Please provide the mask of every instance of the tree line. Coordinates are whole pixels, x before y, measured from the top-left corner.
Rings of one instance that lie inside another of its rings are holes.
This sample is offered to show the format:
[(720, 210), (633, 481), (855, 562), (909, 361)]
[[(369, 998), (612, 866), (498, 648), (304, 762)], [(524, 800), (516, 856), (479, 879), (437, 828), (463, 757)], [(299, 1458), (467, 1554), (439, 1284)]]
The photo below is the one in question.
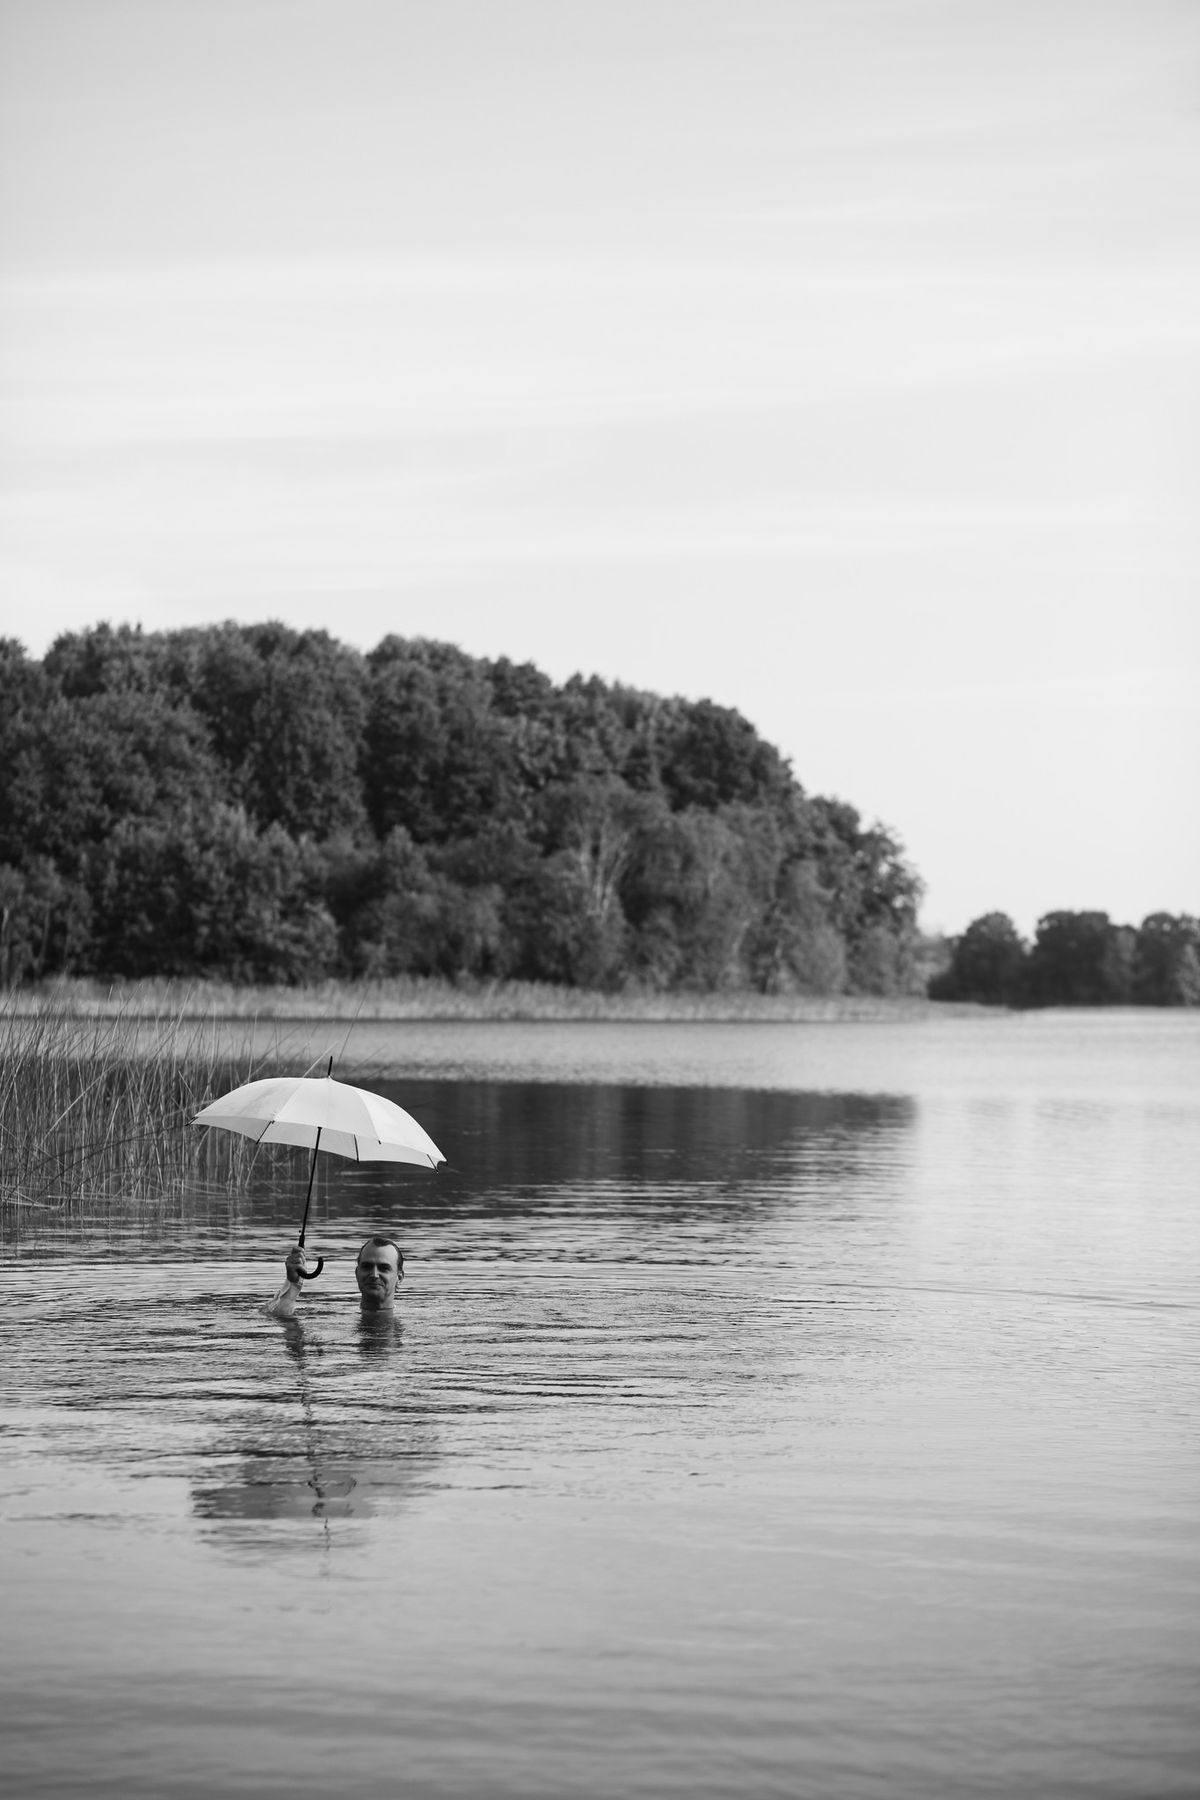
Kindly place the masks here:
[(323, 633), (267, 624), (153, 632), (104, 626), (60, 637), (39, 663), (14, 640), (0, 640), (0, 981), (9, 986), (61, 975), (206, 978), (263, 983), (410, 974), (536, 980), (586, 987), (887, 994), (916, 991), (920, 884), (892, 833), (839, 800), (806, 795), (784, 758), (737, 711), (576, 676), (558, 686), (533, 665), (470, 657), (450, 644), (390, 636), (364, 656)]
[(1158, 912), (1147, 916), (1138, 928), (1114, 923), (1104, 911), (1059, 911), (1046, 914), (1038, 923), (1032, 944), (1025, 942), (1006, 913), (990, 913), (975, 919), (953, 943), (949, 965), (929, 983), (931, 998), (1013, 1006), (1104, 1005), (1200, 1006), (1200, 918)]

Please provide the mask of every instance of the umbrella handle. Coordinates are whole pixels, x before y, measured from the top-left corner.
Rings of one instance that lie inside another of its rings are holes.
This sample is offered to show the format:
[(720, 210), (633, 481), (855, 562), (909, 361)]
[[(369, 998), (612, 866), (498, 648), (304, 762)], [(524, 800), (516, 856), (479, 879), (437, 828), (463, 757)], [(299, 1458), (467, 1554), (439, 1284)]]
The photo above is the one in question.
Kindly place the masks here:
[(315, 1269), (309, 1270), (301, 1270), (297, 1271), (302, 1280), (315, 1280), (322, 1273), (324, 1266), (324, 1259), (318, 1256)]

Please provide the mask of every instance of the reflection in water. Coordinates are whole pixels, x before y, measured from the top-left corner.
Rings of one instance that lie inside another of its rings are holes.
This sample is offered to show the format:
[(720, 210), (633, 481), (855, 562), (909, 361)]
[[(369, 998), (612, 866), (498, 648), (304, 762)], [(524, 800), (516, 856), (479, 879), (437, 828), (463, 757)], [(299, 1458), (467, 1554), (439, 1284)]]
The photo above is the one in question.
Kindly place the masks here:
[(412, 1082), (379, 1084), (389, 1097), (402, 1092), (414, 1108), (435, 1121), (454, 1150), (430, 1191), (466, 1194), (470, 1189), (514, 1189), (560, 1181), (567, 1171), (572, 1183), (617, 1182), (633, 1192), (666, 1176), (675, 1187), (738, 1182), (759, 1171), (777, 1176), (786, 1163), (798, 1174), (808, 1142), (840, 1143), (849, 1155), (860, 1155), (864, 1134), (906, 1128), (914, 1117), (914, 1101), (904, 1096), (834, 1095), (742, 1090), (496, 1082)]
[(573, 1259), (585, 1232), (591, 1257), (636, 1262), (662, 1255), (741, 1256), (740, 1233), (768, 1230), (772, 1216), (810, 1209), (858, 1210), (894, 1182), (917, 1109), (906, 1097), (507, 1083), (428, 1083), (380, 1084), (406, 1100), (452, 1147), (449, 1164), (428, 1182), (373, 1164), (346, 1171), (336, 1205), (358, 1202), (358, 1215), (370, 1230), (399, 1219), (417, 1243), (434, 1243), (436, 1256), (532, 1256)]
[[(370, 1313), (339, 1304), (317, 1309), (318, 1323), (298, 1318), (276, 1321), (282, 1361), (293, 1373), (291, 1408), (287, 1380), (244, 1407), (211, 1453), (221, 1466), (222, 1481), (198, 1483), (192, 1492), (195, 1515), (210, 1523), (314, 1519), (321, 1523), (328, 1550), (332, 1520), (365, 1519), (428, 1487), (437, 1456), (433, 1426), (416, 1415), (404, 1399), (401, 1314)], [(226, 1532), (226, 1541), (244, 1548), (271, 1547), (271, 1532)]]

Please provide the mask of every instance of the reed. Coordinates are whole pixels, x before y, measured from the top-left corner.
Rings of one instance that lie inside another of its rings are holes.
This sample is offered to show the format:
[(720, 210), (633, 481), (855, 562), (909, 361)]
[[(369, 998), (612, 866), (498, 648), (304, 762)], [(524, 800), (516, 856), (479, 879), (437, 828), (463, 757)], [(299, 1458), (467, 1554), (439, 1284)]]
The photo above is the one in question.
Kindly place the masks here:
[(243, 987), (217, 982), (190, 983), (146, 980), (112, 986), (81, 980), (64, 980), (43, 988), (17, 991), (9, 1002), (23, 1013), (64, 1012), (81, 1019), (134, 1014), (192, 1019), (259, 1021), (446, 1020), (469, 1022), (505, 1021), (714, 1022), (823, 1022), (847, 1020), (887, 1020), (944, 1014), (945, 1006), (917, 997), (766, 995), (745, 991), (699, 992), (598, 991), (519, 981), (457, 982), (414, 976), (372, 980), (329, 981), (299, 986)]
[(75, 1202), (159, 1200), (186, 1190), (230, 1190), (246, 1182), (256, 1150), (247, 1140), (229, 1133), (195, 1130), (190, 1120), (211, 1098), (270, 1068), (252, 1067), (223, 1046), (211, 1025), (173, 1013), (124, 1010), (109, 1016), (85, 1017), (62, 1005), (24, 1013), (9, 1003), (0, 1009), (0, 1208), (66, 1207)]

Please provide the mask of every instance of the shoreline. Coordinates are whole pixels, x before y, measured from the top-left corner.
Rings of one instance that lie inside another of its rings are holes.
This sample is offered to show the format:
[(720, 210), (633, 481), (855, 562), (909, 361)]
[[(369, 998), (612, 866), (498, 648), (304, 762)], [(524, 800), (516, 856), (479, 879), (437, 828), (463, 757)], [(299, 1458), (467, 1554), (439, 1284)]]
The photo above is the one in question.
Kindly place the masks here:
[(15, 990), (4, 997), (1, 1009), (16, 1017), (164, 1019), (207, 1021), (315, 1022), (328, 1021), (508, 1023), (565, 1022), (632, 1023), (825, 1023), (851, 1021), (893, 1021), (996, 1012), (995, 1008), (930, 1000), (925, 997), (763, 995), (755, 993), (609, 993), (502, 981), (468, 987), (420, 977), (371, 982), (328, 982), (300, 987), (248, 987), (153, 980), (108, 984), (87, 980), (56, 982), (37, 989)]

